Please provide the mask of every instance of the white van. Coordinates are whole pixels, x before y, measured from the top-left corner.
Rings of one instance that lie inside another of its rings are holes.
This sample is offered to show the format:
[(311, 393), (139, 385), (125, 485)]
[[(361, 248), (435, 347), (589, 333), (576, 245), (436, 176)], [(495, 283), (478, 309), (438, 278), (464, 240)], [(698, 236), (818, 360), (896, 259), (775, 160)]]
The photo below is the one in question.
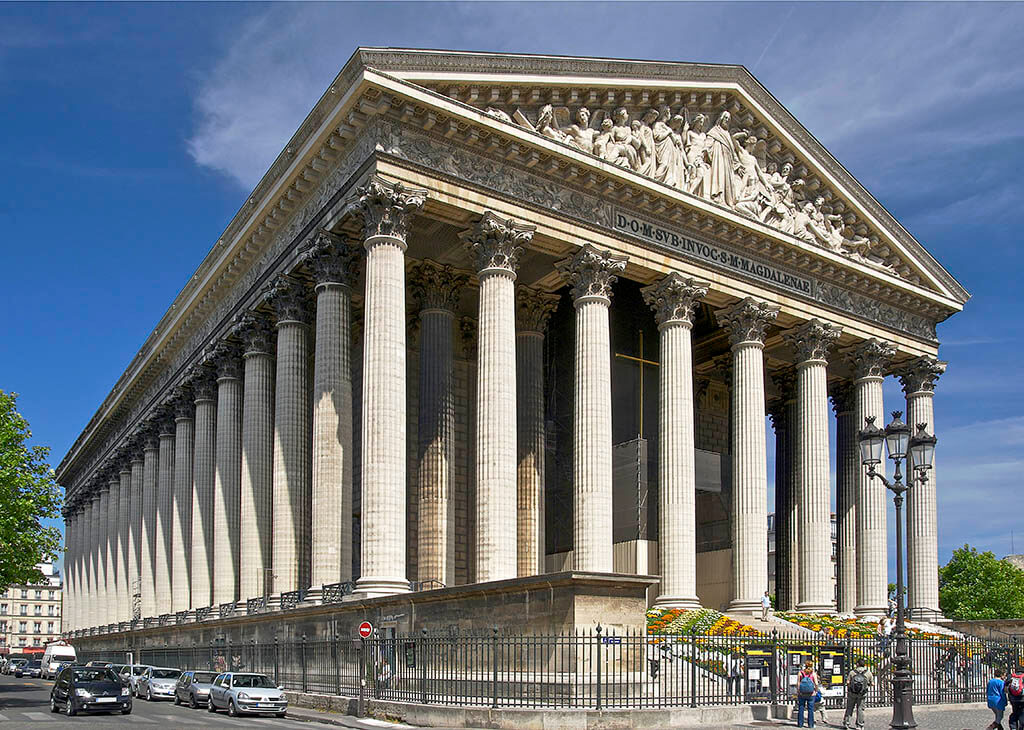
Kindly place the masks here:
[(62, 642), (57, 642), (48, 645), (44, 652), (42, 660), (42, 677), (46, 679), (55, 678), (60, 666), (66, 663), (74, 663), (77, 658), (75, 647)]

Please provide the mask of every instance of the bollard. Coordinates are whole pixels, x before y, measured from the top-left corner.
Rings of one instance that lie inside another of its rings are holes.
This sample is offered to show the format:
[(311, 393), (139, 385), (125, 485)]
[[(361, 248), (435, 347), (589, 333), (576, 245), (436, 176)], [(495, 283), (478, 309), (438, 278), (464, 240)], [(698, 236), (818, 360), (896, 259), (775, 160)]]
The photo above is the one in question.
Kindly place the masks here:
[(366, 664), (365, 639), (360, 637), (360, 642), (357, 650), (360, 662), (360, 670), (359, 693), (357, 708), (357, 717), (361, 718), (365, 716), (365, 706), (366, 676)]
[(602, 685), (602, 676), (601, 667), (602, 663), (601, 642), (602, 627), (599, 623), (596, 628), (596, 708), (599, 712), (602, 708)]
[(301, 643), (300, 647), (301, 653), (301, 663), (302, 681), (301, 685), (303, 694), (307, 692), (307, 677), (306, 654), (306, 643), (307, 639), (304, 633), (301, 638)]
[(421, 632), (420, 646), (417, 652), (420, 668), (421, 703), (427, 704), (427, 690), (426, 653), (425, 655), (427, 629), (422, 627)]
[(495, 626), (492, 630), (492, 708), (498, 708), (498, 633), (499, 629)]

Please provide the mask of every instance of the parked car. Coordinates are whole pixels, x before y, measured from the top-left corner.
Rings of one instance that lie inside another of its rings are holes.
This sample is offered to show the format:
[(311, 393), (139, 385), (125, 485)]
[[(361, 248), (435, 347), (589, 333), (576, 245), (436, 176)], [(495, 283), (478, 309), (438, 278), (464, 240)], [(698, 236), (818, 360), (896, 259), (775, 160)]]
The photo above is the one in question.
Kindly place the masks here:
[(161, 698), (174, 698), (176, 682), (182, 671), (174, 668), (148, 667), (136, 683), (135, 697), (144, 697), (149, 701)]
[(136, 693), (138, 683), (141, 678), (150, 667), (150, 665), (133, 664), (127, 666), (125, 670), (121, 672), (121, 678), (130, 687), (132, 694)]
[(27, 676), (31, 678), (41, 678), (42, 674), (42, 662), (38, 659), (30, 660), (16, 671), (15, 677)]
[(51, 689), (50, 702), (50, 710), (55, 713), (63, 711), (68, 717), (73, 716), (79, 712), (120, 712), (125, 715), (130, 714), (132, 710), (132, 699), (128, 688), (124, 686), (119, 677), (108, 668), (72, 666), (60, 671)]
[(225, 708), (232, 717), (247, 713), (258, 714), (275, 714), (279, 717), (284, 717), (287, 709), (287, 701), (282, 688), (277, 686), (265, 675), (253, 673), (221, 673), (215, 678), (210, 690), (207, 710), (214, 713)]
[(108, 667), (111, 663), (104, 661), (94, 660), (86, 663), (85, 666), (89, 667), (100, 668), (104, 668)]
[(209, 692), (213, 682), (217, 676), (217, 672), (189, 670), (182, 673), (177, 682), (175, 690), (175, 704), (185, 704), (194, 709), (201, 705), (208, 705)]
[(18, 668), (28, 662), (28, 658), (22, 657), (14, 657), (9, 659), (8, 663), (5, 669), (5, 673), (9, 675), (14, 675)]

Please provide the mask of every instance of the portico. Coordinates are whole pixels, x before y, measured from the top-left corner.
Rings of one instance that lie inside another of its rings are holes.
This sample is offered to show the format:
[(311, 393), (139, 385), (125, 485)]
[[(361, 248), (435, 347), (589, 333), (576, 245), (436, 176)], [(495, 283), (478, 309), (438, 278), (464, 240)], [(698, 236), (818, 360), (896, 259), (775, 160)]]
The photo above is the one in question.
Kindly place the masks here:
[[(58, 477), (67, 490), (68, 557), (72, 631), (110, 630), (162, 616), (188, 621), (322, 599), (331, 586), (350, 581), (357, 599), (518, 578), (559, 570), (660, 575), (651, 599), (660, 606), (756, 610), (767, 587), (767, 518), (770, 480), (789, 515), (780, 561), (790, 567), (783, 608), (836, 611), (830, 580), (831, 469), (841, 474), (840, 608), (868, 615), (883, 610), (887, 580), (884, 496), (850, 460), (849, 440), (865, 416), (882, 414), (881, 381), (891, 374), (903, 378), (909, 421), (934, 427), (933, 401), (941, 372), (935, 326), (967, 301), (964, 289), (740, 67), (364, 49), (355, 54), (200, 266), (60, 466)], [(927, 618), (937, 611), (935, 475), (924, 492), (910, 498), (911, 608)], [(741, 165), (725, 191), (710, 173), (717, 159), (691, 120), (714, 116), (723, 132), (756, 140), (733, 151)], [(657, 149), (615, 127), (569, 125), (569, 114), (587, 106), (587, 119), (652, 119), (647, 109), (668, 107), (668, 121), (650, 125)], [(657, 368), (620, 369), (613, 357), (620, 340), (633, 342), (644, 329)], [(846, 390), (852, 399), (836, 409), (841, 444), (829, 444), (829, 397)], [(769, 411), (783, 458), (769, 481), (766, 449)], [(637, 439), (633, 473), (617, 468), (618, 447)]]

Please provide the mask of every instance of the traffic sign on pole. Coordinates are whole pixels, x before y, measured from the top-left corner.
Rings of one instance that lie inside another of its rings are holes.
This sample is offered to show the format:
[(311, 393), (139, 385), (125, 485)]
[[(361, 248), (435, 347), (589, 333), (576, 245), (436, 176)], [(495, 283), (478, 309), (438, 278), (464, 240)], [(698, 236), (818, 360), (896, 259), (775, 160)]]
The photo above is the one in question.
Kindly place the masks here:
[(370, 622), (364, 621), (359, 625), (358, 630), (359, 636), (362, 638), (369, 638), (373, 632), (373, 628)]

